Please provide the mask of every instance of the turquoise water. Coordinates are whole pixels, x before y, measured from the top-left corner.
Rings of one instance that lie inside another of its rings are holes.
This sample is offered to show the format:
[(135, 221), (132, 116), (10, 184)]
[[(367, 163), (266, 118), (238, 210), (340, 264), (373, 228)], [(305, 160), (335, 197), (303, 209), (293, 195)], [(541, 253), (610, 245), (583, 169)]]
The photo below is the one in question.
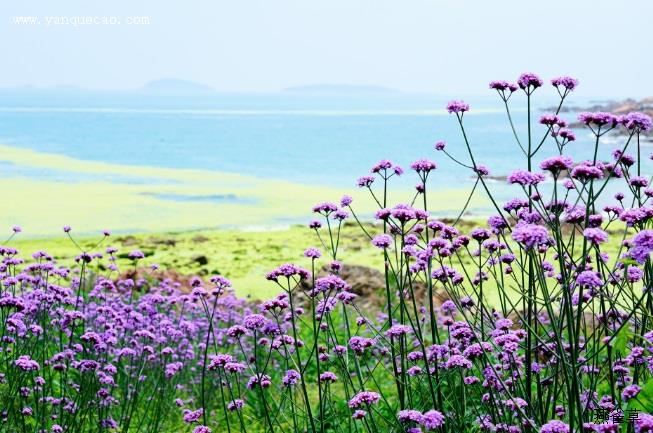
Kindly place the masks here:
[[(441, 166), (434, 176), (434, 183), (443, 188), (470, 185), (472, 176), (434, 150), (432, 145), (439, 140), (447, 140), (449, 152), (466, 161), (467, 156), (459, 127), (454, 116), (446, 114), (443, 109), (450, 96), (391, 94), (377, 95), (229, 94), (208, 96), (176, 97), (139, 94), (64, 92), (0, 91), (0, 143), (48, 153), (61, 154), (79, 159), (132, 165), (177, 168), (197, 168), (288, 180), (302, 183), (340, 186), (353, 185), (356, 178), (367, 173), (371, 165), (382, 158), (388, 158), (407, 167), (411, 161), (421, 157), (432, 158)], [(465, 122), (478, 162), (491, 168), (492, 175), (505, 175), (523, 163), (524, 158), (514, 141), (500, 100), (490, 93), (486, 96), (466, 98), (473, 107)], [(73, 180), (65, 170), (45, 170), (0, 163), (0, 176), (26, 176), (49, 180)], [(578, 131), (579, 141), (571, 145), (575, 160), (590, 157), (592, 147), (588, 132)], [(523, 135), (526, 124), (523, 96), (516, 96), (514, 117), (517, 128)], [(554, 144), (544, 145), (539, 160), (554, 153)], [(106, 179), (112, 182), (137, 182), (136, 179), (114, 177)], [(536, 124), (534, 136), (540, 137), (545, 128)], [(607, 157), (612, 146), (601, 147), (601, 154)], [(535, 104), (540, 108), (553, 105), (545, 100)]]

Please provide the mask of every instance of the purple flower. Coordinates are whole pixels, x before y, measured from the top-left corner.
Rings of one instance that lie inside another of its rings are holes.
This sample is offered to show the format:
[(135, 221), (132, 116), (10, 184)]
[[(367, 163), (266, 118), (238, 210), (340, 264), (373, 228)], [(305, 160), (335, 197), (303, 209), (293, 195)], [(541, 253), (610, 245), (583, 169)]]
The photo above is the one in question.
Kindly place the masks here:
[(425, 174), (437, 168), (437, 165), (432, 161), (425, 159), (421, 159), (416, 161), (411, 164), (411, 169), (415, 170), (416, 172)]
[(478, 358), (482, 356), (484, 352), (488, 353), (492, 351), (492, 345), (486, 341), (481, 343), (475, 343), (470, 345), (463, 351), (463, 355), (468, 358), (475, 359), (473, 358)]
[(522, 73), (518, 79), (517, 83), (521, 89), (527, 91), (525, 92), (530, 93), (537, 88), (543, 85), (542, 79), (535, 74), (531, 73)]
[(445, 149), (446, 145), (446, 142), (444, 141), (437, 141), (434, 146), (435, 150), (441, 151)]
[(332, 214), (332, 218), (339, 221), (343, 221), (349, 217), (349, 213), (342, 209), (338, 209), (337, 211)]
[(587, 240), (593, 244), (597, 245), (603, 243), (607, 241), (608, 236), (606, 232), (598, 228), (588, 228), (583, 231), (583, 235)]
[(514, 240), (522, 245), (527, 249), (531, 249), (538, 246), (548, 243), (549, 239), (548, 231), (545, 227), (534, 224), (528, 224), (520, 223), (513, 229), (512, 236), (513, 240)]
[(355, 410), (352, 416), (353, 419), (359, 420), (364, 418), (367, 414), (367, 412), (363, 410)]
[(480, 176), (487, 176), (491, 173), (490, 172), (489, 168), (484, 165), (480, 165), (479, 163), (474, 169), (475, 172)]
[(410, 423), (408, 422), (420, 423), (422, 419), (422, 413), (416, 410), (400, 410), (397, 416), (398, 420), (402, 423)]
[(407, 334), (412, 332), (412, 330), (409, 326), (397, 324), (398, 325), (394, 325), (388, 329), (385, 333), (386, 336), (390, 338), (391, 337), (399, 337)]
[(231, 281), (225, 277), (221, 275), (215, 275), (210, 278), (210, 282), (217, 288), (222, 289), (226, 289), (231, 287), (232, 285)]
[(347, 284), (344, 280), (339, 277), (335, 275), (327, 275), (329, 276), (318, 278), (315, 282), (315, 290), (319, 292), (327, 292), (336, 291), (347, 290), (349, 286)]
[(272, 385), (270, 376), (263, 374), (258, 374), (258, 375), (250, 377), (246, 386), (250, 390), (256, 388), (254, 387), (259, 386), (262, 388), (266, 388)]
[(227, 405), (227, 409), (230, 411), (236, 411), (242, 409), (244, 406), (244, 401), (241, 399), (237, 399), (230, 401)]
[(499, 91), (504, 91), (509, 90), (511, 93), (517, 90), (518, 87), (516, 85), (503, 80), (497, 80), (495, 81), (491, 81), (489, 84), (489, 88), (492, 89)]
[(352, 197), (348, 195), (344, 195), (341, 199), (340, 203), (341, 205), (341, 207), (346, 207), (350, 205), (353, 201), (353, 199)]
[(203, 413), (203, 409), (201, 408), (195, 411), (187, 410), (184, 411), (183, 419), (184, 421), (185, 422), (189, 424), (196, 422), (201, 418)]
[(240, 373), (241, 373), (246, 370), (247, 366), (244, 364), (236, 362), (228, 362), (224, 364), (224, 370), (227, 372), (235, 374)]
[(356, 409), (364, 405), (376, 404), (380, 400), (380, 396), (378, 393), (371, 391), (362, 391), (357, 394), (351, 399), (349, 400), (348, 404), (350, 408)]
[(587, 270), (589, 271), (584, 271), (579, 274), (576, 279), (576, 284), (580, 286), (591, 288), (598, 288), (602, 286), (603, 282), (600, 277), (596, 272)]
[(516, 170), (508, 176), (507, 180), (511, 184), (518, 184), (522, 186), (532, 185), (536, 185), (540, 183), (545, 179), (544, 175), (524, 170)]
[(357, 181), (357, 185), (360, 187), (370, 187), (371, 185), (375, 180), (376, 179), (372, 176), (362, 176), (364, 177), (360, 177)]
[(373, 245), (379, 248), (388, 248), (392, 245), (393, 241), (393, 239), (390, 235), (386, 234), (382, 234), (375, 236), (371, 241)]
[(461, 355), (452, 355), (445, 363), (445, 369), (461, 368), (466, 369), (472, 368), (473, 364), (468, 359)]
[(227, 329), (226, 334), (232, 338), (236, 338), (247, 333), (247, 329), (242, 326), (238, 325), (235, 325)]
[(365, 349), (374, 346), (376, 340), (368, 338), (359, 336), (354, 336), (350, 338), (349, 343), (350, 348), (355, 352), (360, 355), (364, 353)]
[(582, 163), (573, 168), (571, 172), (571, 177), (579, 180), (582, 182), (586, 182), (593, 179), (601, 179), (604, 175), (603, 170), (600, 166), (593, 165), (590, 163)]
[(528, 201), (521, 199), (516, 198), (511, 200), (503, 206), (503, 209), (507, 212), (514, 212), (518, 211), (523, 208), (528, 207)]
[(541, 116), (539, 121), (541, 125), (545, 125), (550, 127), (557, 126), (562, 127), (566, 127), (568, 123), (558, 116), (553, 114), (546, 114)]
[(481, 242), (485, 240), (490, 238), (492, 234), (490, 231), (484, 228), (476, 228), (471, 231), (470, 236), (475, 240), (479, 242)]
[(653, 251), (653, 230), (647, 229), (648, 230), (643, 230), (636, 234), (632, 241), (633, 247), (628, 251), (628, 256), (632, 258), (638, 262), (643, 264), (647, 259), (651, 251)]
[(633, 283), (639, 281), (643, 278), (644, 273), (643, 270), (637, 267), (633, 266), (629, 266), (626, 273), (626, 278), (629, 282)]
[(444, 425), (444, 416), (439, 411), (433, 410), (429, 410), (422, 415), (421, 423), (427, 431), (434, 430), (438, 429)]
[(454, 302), (450, 300), (445, 300), (440, 307), (441, 311), (446, 314), (451, 315), (453, 315), (457, 310), (457, 308)]
[(16, 225), (12, 227), (12, 231), (15, 233), (19, 233), (22, 232), (22, 228), (19, 226)]
[(634, 423), (635, 427), (635, 433), (653, 433), (653, 415), (648, 414), (644, 413), (640, 413), (637, 419)]
[(509, 329), (513, 326), (513, 321), (510, 319), (504, 318), (496, 321), (495, 326), (498, 329), (503, 330), (505, 331)]
[(69, 233), (72, 229), (71, 227), (66, 225), (66, 226), (63, 227), (63, 231), (66, 233)]
[(20, 355), (13, 363), (20, 369), (24, 371), (36, 371), (40, 369), (39, 363), (37, 361), (33, 360), (27, 355)]
[(132, 250), (128, 255), (129, 258), (133, 260), (143, 259), (145, 256), (145, 255), (142, 251), (138, 250)]
[(242, 409), (245, 405), (244, 401), (238, 398), (234, 400), (233, 400), (228, 403), (227, 404), (227, 410), (232, 411), (232, 412), (238, 410)]
[(208, 427), (203, 425), (199, 425), (194, 428), (193, 433), (212, 433), (212, 430)]
[(375, 218), (377, 219), (386, 220), (391, 216), (392, 212), (392, 210), (387, 208), (383, 208), (378, 210), (375, 212)]
[(289, 279), (293, 277), (297, 277), (301, 280), (302, 279), (306, 279), (310, 277), (310, 272), (302, 268), (291, 263), (286, 263), (273, 270), (266, 274), (266, 279), (272, 281), (277, 281), (279, 277), (281, 277)]
[(629, 385), (624, 388), (622, 392), (622, 397), (624, 401), (628, 401), (634, 398), (640, 393), (641, 389), (638, 385)]
[(494, 215), (489, 217), (487, 222), (490, 227), (492, 228), (495, 233), (499, 233), (509, 226), (507, 224), (506, 222), (502, 216), (498, 215)]
[(569, 425), (561, 421), (557, 420), (552, 420), (545, 424), (540, 428), (540, 433), (569, 433), (570, 431)]
[(282, 379), (282, 382), (284, 386), (288, 387), (296, 385), (301, 377), (299, 373), (295, 370), (291, 369), (286, 372), (286, 373)]
[(556, 88), (563, 87), (568, 91), (573, 91), (578, 85), (578, 80), (571, 77), (565, 76), (561, 76), (551, 80), (551, 84)]
[(634, 176), (629, 179), (629, 184), (635, 188), (640, 188), (648, 186), (648, 179), (643, 176)]
[(403, 169), (399, 166), (394, 164), (388, 160), (382, 160), (372, 167), (371, 173), (377, 174), (377, 173), (382, 175), (382, 177), (387, 179), (389, 177), (388, 173), (392, 172), (399, 176), (403, 173)]
[(319, 249), (311, 247), (312, 248), (307, 248), (304, 252), (304, 256), (308, 258), (315, 259), (319, 258), (321, 257), (321, 253)]
[(338, 210), (338, 206), (333, 203), (327, 202), (323, 202), (313, 206), (312, 210), (315, 214), (316, 213), (327, 215)]
[(651, 117), (643, 113), (637, 112), (631, 112), (623, 116), (620, 120), (622, 124), (628, 129), (635, 132), (641, 132), (650, 130), (652, 126), (652, 122)]
[(588, 126), (602, 127), (607, 125), (609, 127), (613, 127), (617, 125), (619, 121), (618, 117), (610, 113), (604, 112), (583, 112), (578, 115), (578, 120)]
[(467, 111), (469, 111), (470, 108), (468, 104), (463, 101), (459, 100), (453, 100), (448, 103), (446, 108), (449, 113), (463, 113)]
[(322, 382), (333, 382), (337, 381), (337, 377), (334, 373), (329, 371), (326, 371), (319, 376), (319, 381)]
[(267, 320), (265, 317), (259, 314), (249, 314), (243, 319), (243, 323), (245, 327), (251, 330), (260, 329), (266, 324)]
[(393, 164), (391, 161), (387, 160), (382, 160), (372, 167), (371, 172), (374, 173), (378, 173), (382, 171), (388, 170), (392, 168)]
[(564, 143), (568, 142), (576, 140), (576, 136), (574, 132), (572, 130), (566, 129), (561, 129), (556, 133), (555, 132), (554, 136), (558, 136), (562, 138)]
[(549, 171), (553, 174), (556, 175), (562, 171), (571, 169), (573, 165), (573, 161), (570, 157), (561, 155), (549, 158), (541, 162), (540, 167), (542, 170)]

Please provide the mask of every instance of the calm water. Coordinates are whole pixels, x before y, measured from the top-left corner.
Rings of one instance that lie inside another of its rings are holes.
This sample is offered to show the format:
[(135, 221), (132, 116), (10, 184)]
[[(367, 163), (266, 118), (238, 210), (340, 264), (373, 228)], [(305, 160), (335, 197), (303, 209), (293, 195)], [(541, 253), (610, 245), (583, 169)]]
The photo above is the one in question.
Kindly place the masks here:
[[(0, 92), (0, 143), (48, 153), (60, 154), (80, 159), (133, 165), (203, 169), (232, 172), (312, 184), (352, 185), (357, 177), (367, 173), (371, 165), (381, 158), (391, 159), (405, 166), (418, 157), (428, 157), (437, 161), (440, 167), (434, 180), (443, 187), (461, 186), (470, 182), (471, 176), (433, 150), (433, 143), (442, 139), (448, 141), (448, 151), (466, 160), (466, 150), (455, 118), (441, 111), (450, 97), (439, 96), (394, 94), (381, 95), (315, 96), (300, 94), (243, 95), (217, 95), (210, 97), (167, 97), (151, 95), (65, 92), (38, 93), (37, 92)], [(524, 160), (515, 143), (499, 99), (490, 94), (486, 97), (465, 98), (472, 104), (472, 112), (465, 120), (478, 162), (490, 167), (493, 175), (505, 175)], [(27, 176), (45, 179), (66, 179), (65, 171), (55, 172), (15, 166), (0, 162), (0, 176)], [(587, 133), (579, 131), (579, 142), (573, 143), (575, 160), (590, 156), (591, 147)], [(515, 111), (518, 130), (525, 130), (525, 111)], [(553, 143), (545, 146), (538, 161), (553, 152)], [(600, 153), (607, 155), (612, 147), (603, 145)], [(123, 182), (137, 181), (126, 178), (117, 178), (110, 181)], [(550, 101), (541, 101), (540, 107), (551, 106)], [(536, 124), (539, 137), (543, 128)]]

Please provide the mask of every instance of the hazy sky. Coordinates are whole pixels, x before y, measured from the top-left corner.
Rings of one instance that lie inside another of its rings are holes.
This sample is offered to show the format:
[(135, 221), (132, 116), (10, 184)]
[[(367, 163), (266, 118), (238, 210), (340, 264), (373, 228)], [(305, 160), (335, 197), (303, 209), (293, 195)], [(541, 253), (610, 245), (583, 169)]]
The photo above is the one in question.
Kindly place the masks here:
[[(204, 83), (223, 91), (269, 91), (295, 85), (320, 83), (373, 84), (405, 90), (444, 93), (484, 93), (488, 80), (500, 78), (514, 79), (521, 71), (532, 70), (547, 78), (565, 73), (580, 78), (582, 95), (653, 96), (651, 47), (653, 43), (653, 1), (555, 0), (544, 1), (512, 0), (83, 0), (3, 0), (0, 6), (1, 86), (70, 84), (90, 88), (135, 88), (152, 79), (175, 77)], [(72, 17), (116, 17), (122, 24), (54, 24)], [(37, 16), (41, 24), (16, 24), (16, 16)], [(149, 24), (129, 25), (125, 21), (130, 17), (147, 17)]]

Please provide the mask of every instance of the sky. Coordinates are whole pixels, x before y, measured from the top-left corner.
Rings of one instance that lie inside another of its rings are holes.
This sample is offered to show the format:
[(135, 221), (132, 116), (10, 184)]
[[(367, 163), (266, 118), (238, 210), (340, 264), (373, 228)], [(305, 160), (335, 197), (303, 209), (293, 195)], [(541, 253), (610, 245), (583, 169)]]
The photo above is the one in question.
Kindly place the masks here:
[[(646, 0), (605, 1), (601, 0), (553, 0), (536, 2), (523, 0), (113, 0), (4, 0), (0, 6), (0, 44), (3, 60), (0, 64), (0, 87), (72, 85), (91, 89), (132, 89), (154, 79), (176, 78), (200, 82), (221, 91), (276, 91), (291, 86), (328, 83), (384, 86), (404, 91), (449, 94), (472, 94), (484, 92), (491, 79), (515, 79), (522, 71), (532, 71), (548, 78), (560, 75), (575, 75), (581, 82), (578, 92), (583, 95), (637, 97), (653, 95), (653, 56), (649, 53), (653, 42), (653, 2)], [(20, 23), (21, 17), (35, 17), (39, 23)], [(94, 23), (78, 24), (88, 16)]]

